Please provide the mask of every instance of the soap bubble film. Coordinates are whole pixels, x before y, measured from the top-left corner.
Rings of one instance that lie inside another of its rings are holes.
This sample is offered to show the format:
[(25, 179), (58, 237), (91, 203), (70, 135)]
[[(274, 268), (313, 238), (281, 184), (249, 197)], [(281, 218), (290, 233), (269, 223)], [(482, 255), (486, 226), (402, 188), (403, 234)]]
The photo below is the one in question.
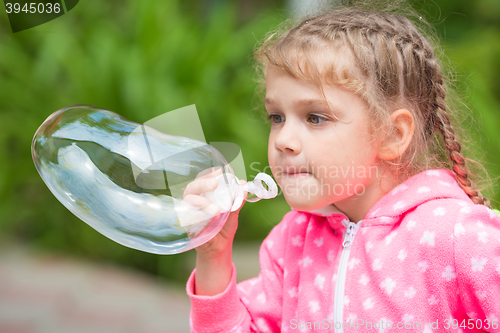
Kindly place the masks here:
[[(32, 143), (32, 155), (37, 170), (48, 187), (61, 203), (78, 217), (102, 234), (123, 245), (143, 251), (160, 254), (173, 254), (187, 251), (208, 241), (223, 227), (230, 211), (222, 209), (214, 216), (182, 200), (184, 188), (202, 172), (212, 168), (222, 168), (224, 178), (219, 178), (218, 195), (233, 203), (236, 196), (234, 186), (230, 186), (231, 178), (225, 175), (233, 175), (233, 171), (222, 154), (213, 147), (201, 141), (163, 133), (145, 125), (134, 123), (113, 112), (86, 105), (78, 105), (62, 109), (52, 114), (37, 130)], [(221, 182), (228, 185), (221, 186)]]

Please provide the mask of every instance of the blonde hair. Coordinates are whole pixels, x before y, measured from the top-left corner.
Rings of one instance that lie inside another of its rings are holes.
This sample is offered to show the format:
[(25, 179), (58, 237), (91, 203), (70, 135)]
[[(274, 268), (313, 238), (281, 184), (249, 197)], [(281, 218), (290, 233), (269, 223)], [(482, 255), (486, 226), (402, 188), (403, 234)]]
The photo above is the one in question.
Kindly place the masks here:
[[(266, 66), (271, 65), (285, 71), (292, 76), (316, 84), (324, 99), (323, 83), (339, 85), (354, 92), (364, 99), (369, 107), (372, 124), (372, 132), (382, 136), (390, 133), (389, 115), (399, 108), (406, 108), (412, 113), (415, 123), (415, 130), (412, 142), (398, 161), (390, 164), (401, 174), (409, 176), (423, 170), (445, 165), (453, 170), (457, 182), (474, 203), (491, 207), (488, 199), (482, 196), (471, 180), (473, 175), (466, 162), (479, 163), (464, 157), (453, 126), (445, 98), (448, 90), (435, 51), (439, 50), (430, 27), (416, 12), (406, 7), (403, 15), (393, 13), (394, 8), (387, 4), (383, 10), (367, 9), (366, 3), (360, 3), (356, 6), (337, 6), (321, 14), (303, 19), (297, 24), (291, 20), (286, 21), (283, 27), (272, 33), (258, 46), (254, 53), (260, 76), (264, 77)], [(441, 133), (448, 158), (443, 154), (444, 150), (436, 136), (436, 130)], [(420, 26), (420, 32), (414, 21)], [(399, 1), (398, 6), (404, 1)]]

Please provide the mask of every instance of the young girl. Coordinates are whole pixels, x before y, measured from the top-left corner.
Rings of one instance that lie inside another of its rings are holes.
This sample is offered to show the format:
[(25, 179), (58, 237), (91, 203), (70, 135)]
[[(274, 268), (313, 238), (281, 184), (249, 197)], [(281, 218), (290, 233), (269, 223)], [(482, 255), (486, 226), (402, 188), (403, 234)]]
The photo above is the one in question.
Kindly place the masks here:
[[(196, 268), (187, 282), (187, 292), (192, 301), (191, 326), (192, 332), (291, 332), (295, 331), (378, 332), (402, 329), (421, 332), (474, 331), (500, 332), (500, 219), (489, 207), (489, 203), (473, 185), (447, 110), (445, 87), (440, 68), (432, 47), (411, 21), (403, 16), (351, 8), (340, 8), (305, 20), (292, 29), (269, 37), (255, 53), (264, 70), (266, 89), (265, 105), (271, 121), (268, 155), (272, 172), (292, 209), (270, 233), (260, 249), (261, 274), (236, 286), (236, 273), (231, 256), (233, 238), (237, 228), (238, 212), (232, 213), (222, 231), (209, 242), (197, 248)], [(206, 176), (184, 193), (195, 195), (215, 189), (217, 182)], [(433, 168), (432, 161), (449, 154), (451, 169)], [(437, 140), (443, 140), (447, 154), (430, 149)]]

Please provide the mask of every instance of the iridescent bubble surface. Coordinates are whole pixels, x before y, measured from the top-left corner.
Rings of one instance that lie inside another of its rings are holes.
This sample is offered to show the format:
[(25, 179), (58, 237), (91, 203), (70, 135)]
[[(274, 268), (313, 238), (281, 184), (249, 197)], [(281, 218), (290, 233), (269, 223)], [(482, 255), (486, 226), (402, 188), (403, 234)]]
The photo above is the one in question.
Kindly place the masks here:
[[(242, 200), (241, 192), (249, 189), (261, 198), (274, 197), (277, 191), (274, 182), (260, 180), (243, 187), (235, 183), (232, 169), (221, 153), (206, 143), (184, 137), (165, 134), (150, 127), (132, 122), (113, 112), (86, 105), (78, 105), (65, 108), (52, 114), (37, 130), (32, 143), (32, 155), (37, 170), (52, 193), (74, 214), (102, 234), (123, 245), (143, 251), (160, 254), (173, 254), (187, 251), (208, 241), (221, 230), (236, 200)], [(215, 192), (205, 196), (213, 201), (224, 202), (223, 207), (214, 215), (191, 205), (183, 200), (183, 189), (201, 173), (211, 168), (222, 168), (223, 176), (218, 178), (219, 184)], [(252, 186), (260, 181), (269, 193), (257, 193)]]

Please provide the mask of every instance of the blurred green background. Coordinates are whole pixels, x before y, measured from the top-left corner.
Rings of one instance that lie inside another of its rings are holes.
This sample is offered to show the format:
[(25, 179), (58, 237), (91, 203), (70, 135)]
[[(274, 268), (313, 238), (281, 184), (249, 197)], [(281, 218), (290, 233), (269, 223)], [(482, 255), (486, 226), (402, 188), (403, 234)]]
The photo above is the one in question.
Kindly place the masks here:
[[(36, 129), (53, 112), (71, 104), (89, 104), (114, 111), (133, 121), (141, 123), (161, 114), (187, 105), (196, 104), (207, 141), (234, 142), (241, 147), (249, 179), (267, 166), (267, 126), (261, 115), (265, 111), (257, 93), (251, 54), (255, 44), (272, 28), (288, 16), (289, 3), (282, 0), (199, 1), (159, 0), (96, 1), (82, 0), (71, 12), (39, 27), (12, 34), (5, 11), (0, 14), (0, 161), (0, 242), (20, 242), (36, 248), (133, 267), (180, 284), (185, 282), (192, 268), (185, 265), (186, 258), (195, 251), (173, 256), (152, 255), (121, 246), (99, 234), (72, 214), (52, 195), (39, 176), (31, 160), (30, 145)], [(437, 0), (413, 2), (435, 26), (441, 38), (445, 53), (456, 70), (456, 83), (463, 100), (470, 108), (471, 115), (465, 122), (473, 140), (468, 149), (480, 157), (492, 177), (500, 177), (500, 80), (500, 0)], [(261, 241), (289, 209), (281, 195), (276, 199), (246, 205), (241, 212), (236, 242)], [(486, 194), (497, 208), (500, 197), (497, 181)]]

